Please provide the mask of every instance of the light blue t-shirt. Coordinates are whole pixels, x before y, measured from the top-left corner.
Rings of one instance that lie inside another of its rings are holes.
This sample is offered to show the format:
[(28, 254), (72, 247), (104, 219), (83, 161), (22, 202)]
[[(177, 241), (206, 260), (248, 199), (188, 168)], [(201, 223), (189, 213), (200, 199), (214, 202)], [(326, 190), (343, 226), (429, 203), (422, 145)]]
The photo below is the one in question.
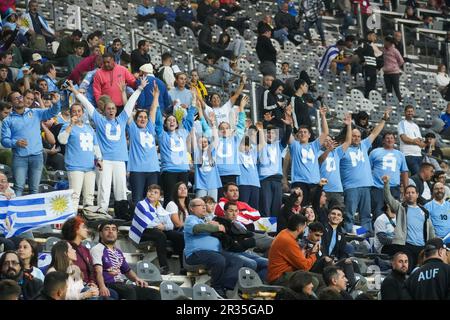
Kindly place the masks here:
[(139, 128), (134, 121), (127, 125), (127, 130), (129, 138), (129, 160), (127, 164), (127, 170), (130, 172), (159, 172), (160, 170), (159, 161), (156, 149), (155, 140), (155, 130), (154, 125), (150, 119), (147, 125), (145, 128)]
[(408, 172), (408, 169), (405, 157), (402, 152), (394, 149), (392, 150), (387, 150), (384, 148), (376, 148), (370, 153), (369, 158), (371, 165), (374, 184), (375, 188), (383, 188), (384, 184), (380, 177), (385, 175), (390, 176), (390, 187), (396, 187), (400, 185), (400, 172)]
[(104, 160), (115, 161), (128, 161), (128, 154), (126, 136), (126, 127), (128, 119), (128, 115), (125, 111), (121, 112), (119, 116), (112, 120), (107, 119), (106, 117), (102, 115), (95, 109), (92, 118), (96, 128), (96, 131), (99, 144)]
[(65, 125), (69, 123), (70, 123), (70, 118), (69, 116), (69, 120), (65, 120), (60, 113), (59, 115), (58, 113), (57, 119), (56, 119), (58, 124), (61, 124)]
[[(343, 192), (342, 181), (341, 183), (340, 166), (340, 162), (345, 153), (343, 150), (342, 146), (338, 146), (338, 147), (330, 152), (327, 157), (320, 166), (320, 177), (328, 180), (328, 183), (322, 188), (326, 192)], [(319, 152), (319, 158), (323, 153), (324, 152)]]
[(260, 187), (260, 181), (258, 173), (257, 160), (257, 150), (253, 147), (249, 152), (245, 152), (239, 151), (239, 159), (240, 175), (237, 180), (239, 186), (243, 185), (247, 185), (251, 186)]
[[(66, 170), (71, 171), (80, 171), (84, 172), (93, 171), (95, 168), (95, 164), (94, 145), (97, 145), (97, 138), (94, 131), (91, 126), (85, 124), (81, 127), (77, 125), (73, 126), (69, 136), (67, 144), (66, 143), (65, 160)], [(65, 131), (69, 124), (64, 124), (61, 129), (61, 133)]]
[[(206, 190), (217, 189), (223, 186), (222, 185), (218, 171), (218, 169), (214, 162), (216, 152), (215, 148), (211, 150), (211, 159), (210, 158), (207, 151), (201, 151), (197, 146), (194, 150), (195, 168), (195, 190)], [(210, 160), (212, 160), (213, 163), (210, 163)]]
[(154, 14), (155, 12), (154, 7), (150, 6), (151, 7), (145, 7), (144, 5), (140, 4), (137, 9), (137, 14), (141, 16), (145, 16), (150, 14)]
[(423, 211), (418, 207), (414, 207), (408, 206), (407, 215), (407, 233), (406, 242), (412, 245), (419, 246), (425, 246), (423, 229), (425, 220), (425, 215)]
[(205, 224), (206, 222), (193, 214), (189, 214), (185, 221), (184, 228), (185, 254), (187, 258), (197, 251), (205, 250), (217, 252), (221, 252), (221, 247), (219, 239), (210, 235), (209, 233), (204, 233), (194, 234), (193, 229), (195, 225), (200, 224)]
[(345, 154), (342, 158), (340, 164), (340, 170), (343, 188), (345, 190), (353, 188), (366, 187), (373, 187), (373, 181), (368, 153), (372, 143), (369, 137), (363, 140), (359, 146), (350, 146)]
[(179, 104), (184, 104), (188, 106), (191, 105), (192, 101), (192, 95), (191, 91), (186, 88), (182, 89), (184, 90), (179, 90), (178, 87), (174, 87), (168, 92), (171, 100), (173, 103), (175, 100), (179, 100)]
[(235, 175), (240, 175), (239, 161), (238, 159), (239, 151), (239, 147), (240, 137), (235, 135), (230, 137), (225, 138), (223, 137), (219, 138), (219, 142), (216, 149), (217, 153), (217, 164), (220, 176)]
[(300, 182), (310, 184), (318, 184), (320, 180), (320, 173), (318, 159), (319, 154), (321, 145), (319, 139), (317, 139), (311, 143), (303, 144), (296, 140), (290, 144), (290, 148), (292, 163), (291, 167), (292, 183), (296, 182)]
[(158, 108), (155, 121), (155, 130), (159, 140), (161, 163), (161, 172), (189, 172), (189, 161), (186, 144), (186, 140), (193, 126), (194, 120), (194, 115), (196, 111), (196, 107), (190, 107), (188, 110), (187, 116), (182, 119), (182, 124), (178, 129), (173, 132), (164, 131), (160, 108)]
[(278, 175), (282, 175), (282, 149), (284, 149), (278, 141), (270, 144), (266, 143), (259, 153), (259, 163), (258, 167), (259, 175), (259, 179), (263, 180), (271, 176)]
[(434, 200), (425, 203), (424, 207), (429, 211), (432, 224), (435, 230), (436, 236), (440, 238), (444, 238), (448, 234), (450, 233), (450, 202), (446, 201), (441, 205)]

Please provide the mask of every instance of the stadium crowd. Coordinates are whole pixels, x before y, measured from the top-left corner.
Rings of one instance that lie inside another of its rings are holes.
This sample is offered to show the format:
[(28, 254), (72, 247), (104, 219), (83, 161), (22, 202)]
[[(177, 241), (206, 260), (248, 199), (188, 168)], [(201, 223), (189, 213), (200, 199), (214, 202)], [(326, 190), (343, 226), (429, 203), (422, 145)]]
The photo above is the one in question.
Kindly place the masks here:
[[(127, 238), (136, 245), (150, 240), (156, 251), (160, 274), (187, 274), (187, 265), (204, 265), (211, 275), (210, 286), (223, 298), (236, 287), (240, 267), (252, 268), (267, 285), (280, 286), (276, 299), (370, 299), (368, 293), (354, 294), (367, 285), (357, 253), (365, 245), (366, 253), (376, 255), (374, 265), (390, 272), (379, 287), (381, 299), (450, 299), (450, 256), (446, 243), (450, 243), (450, 190), (448, 186), (450, 150), (450, 102), (437, 120), (441, 129), (424, 133), (415, 120), (415, 106), (403, 106), (404, 118), (396, 125), (397, 131), (385, 130), (393, 110), (386, 108), (377, 122), (371, 122), (366, 112), (353, 110), (338, 121), (336, 136), (329, 128), (331, 113), (306, 71), (291, 76), (289, 63), (278, 60), (273, 38), (282, 46), (288, 41), (297, 44), (306, 41), (315, 44), (308, 28), (317, 27), (321, 45), (326, 47), (317, 67), (320, 73), (363, 73), (366, 98), (377, 86), (377, 75), (383, 74), (386, 90), (402, 100), (399, 81), (405, 59), (395, 34), (385, 37), (382, 48), (374, 31), (366, 30), (358, 45), (348, 29), (355, 14), (345, 1), (338, 1), (343, 15), (342, 38), (327, 46), (321, 18), (332, 10), (328, 1), (304, 0), (299, 8), (294, 1), (278, 1), (279, 10), (274, 17), (266, 16), (258, 24), (256, 49), (263, 78), (256, 100), (260, 121), (251, 118), (248, 111), (251, 101), (245, 93), (249, 79), (235, 64), (247, 54), (244, 41), (223, 33), (216, 43), (211, 37), (212, 26), (234, 27), (242, 33), (248, 26), (248, 18), (230, 18), (241, 9), (236, 1), (198, 1), (195, 11), (188, 0), (181, 0), (175, 11), (162, 0), (154, 7), (146, 0), (136, 9), (139, 22), (156, 21), (159, 28), (168, 23), (178, 30), (186, 26), (198, 34), (199, 48), (206, 61), (196, 70), (180, 70), (169, 51), (162, 54), (160, 66), (149, 53), (151, 41), (141, 40), (130, 54), (124, 51), (124, 38), (104, 44), (102, 31), (84, 34), (78, 29), (65, 35), (55, 32), (40, 10), (41, 2), (30, 0), (24, 13), (17, 13), (14, 1), (4, 1), (1, 6), (0, 69), (0, 105), (1, 139), (0, 162), (5, 170), (0, 175), (0, 196), (2, 200), (44, 192), (42, 185), (53, 171), (66, 171), (67, 184), (60, 183), (53, 189), (72, 189), (75, 217), (67, 220), (61, 228), (62, 239), (51, 247), (51, 264), (42, 271), (37, 264), (40, 248), (30, 231), (12, 238), (0, 235), (1, 248), (0, 299), (75, 300), (98, 299), (161, 300), (160, 292), (138, 276), (117, 243), (121, 224), (131, 226)], [(445, 99), (450, 91), (445, 64), (439, 66), (435, 81)], [(89, 249), (82, 242), (88, 238), (88, 224), (97, 219), (98, 244)], [(227, 89), (235, 86), (225, 101), (221, 92), (210, 92), (210, 84), (226, 84)], [(176, 269), (169, 267), (168, 250), (180, 258)], [(448, 3), (430, 0), (428, 4), (446, 12)], [(305, 35), (298, 24), (299, 12), (306, 18)], [(57, 39), (59, 46), (54, 54), (47, 51), (47, 46)], [(369, 1), (359, 1), (364, 14)], [(275, 65), (282, 62), (281, 75)]]

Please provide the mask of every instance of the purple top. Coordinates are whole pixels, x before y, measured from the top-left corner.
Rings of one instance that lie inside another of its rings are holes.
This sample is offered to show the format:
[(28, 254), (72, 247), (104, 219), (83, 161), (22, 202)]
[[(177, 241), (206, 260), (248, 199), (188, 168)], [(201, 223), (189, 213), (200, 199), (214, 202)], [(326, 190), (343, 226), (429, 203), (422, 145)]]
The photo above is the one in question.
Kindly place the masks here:
[(90, 250), (93, 260), (94, 266), (99, 265), (103, 267), (103, 276), (105, 284), (112, 283), (120, 282), (124, 282), (126, 278), (124, 274), (128, 273), (131, 269), (126, 260), (121, 250), (117, 249), (118, 248), (109, 249), (101, 243), (99, 243)]

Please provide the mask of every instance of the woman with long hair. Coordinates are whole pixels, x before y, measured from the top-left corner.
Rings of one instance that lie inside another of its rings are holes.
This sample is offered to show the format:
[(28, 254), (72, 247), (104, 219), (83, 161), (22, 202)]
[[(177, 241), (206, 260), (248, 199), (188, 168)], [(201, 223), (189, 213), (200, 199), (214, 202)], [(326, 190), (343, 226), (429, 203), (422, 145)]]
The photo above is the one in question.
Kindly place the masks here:
[(301, 204), (303, 200), (303, 191), (299, 187), (292, 190), (290, 195), (286, 201), (279, 214), (277, 220), (277, 233), (286, 228), (287, 226), (287, 222), (292, 215), (296, 214), (300, 214), (302, 209)]
[(66, 300), (81, 300), (88, 299), (99, 296), (99, 292), (98, 287), (91, 285), (85, 286), (82, 279), (82, 273), (79, 267), (73, 263), (77, 260), (77, 255), (71, 244), (65, 240), (61, 240), (54, 245), (51, 252), (52, 261), (46, 274), (56, 271), (64, 272), (69, 274), (67, 290), (66, 296)]
[(171, 215), (171, 219), (174, 225), (174, 229), (179, 231), (183, 230), (185, 220), (189, 214), (188, 209), (189, 200), (188, 193), (188, 188), (186, 183), (182, 181), (175, 184), (172, 196), (172, 201), (167, 204), (166, 209)]
[(17, 251), (18, 256), (22, 260), (24, 272), (28, 273), (34, 277), (44, 282), (44, 275), (41, 270), (37, 267), (38, 257), (38, 248), (37, 244), (34, 240), (23, 238), (19, 243)]

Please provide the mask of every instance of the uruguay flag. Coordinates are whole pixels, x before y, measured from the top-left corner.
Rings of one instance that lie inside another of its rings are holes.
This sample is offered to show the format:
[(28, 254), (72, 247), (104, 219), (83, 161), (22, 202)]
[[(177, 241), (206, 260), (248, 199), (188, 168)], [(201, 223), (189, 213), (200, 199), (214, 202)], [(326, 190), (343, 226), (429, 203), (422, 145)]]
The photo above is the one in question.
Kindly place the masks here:
[(129, 238), (137, 244), (139, 244), (142, 234), (147, 227), (149, 226), (150, 222), (154, 220), (156, 216), (156, 209), (152, 206), (147, 198), (138, 203), (135, 208), (135, 213), (133, 217), (132, 224), (129, 233)]
[(74, 206), (72, 201), (73, 189), (53, 192), (29, 195), (7, 200), (0, 200), (0, 228), (6, 236), (6, 238), (16, 236), (26, 231), (41, 227), (46, 225), (53, 224), (63, 223), (69, 218), (75, 216)]

